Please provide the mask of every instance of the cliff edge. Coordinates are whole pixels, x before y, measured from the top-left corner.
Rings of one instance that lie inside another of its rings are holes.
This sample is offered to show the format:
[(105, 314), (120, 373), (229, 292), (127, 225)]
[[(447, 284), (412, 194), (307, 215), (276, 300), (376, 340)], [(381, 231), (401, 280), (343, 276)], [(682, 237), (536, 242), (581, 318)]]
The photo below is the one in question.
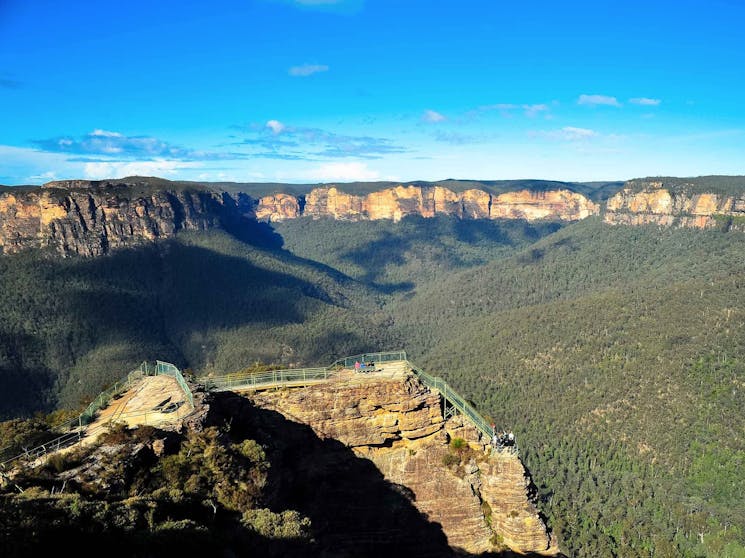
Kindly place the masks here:
[[(430, 521), (440, 525), (450, 547), (456, 550), (476, 554), (508, 548), (523, 553), (558, 554), (558, 550), (537, 507), (530, 477), (516, 453), (493, 451), (470, 423), (457, 416), (446, 420), (442, 419), (440, 395), (431, 391), (412, 374), (402, 377), (379, 377), (335, 382), (299, 389), (259, 392), (246, 395), (256, 407), (277, 412), (293, 422), (308, 425), (319, 438), (340, 441), (359, 457), (371, 461), (390, 483), (404, 488), (414, 506)], [(463, 446), (452, 441), (457, 439), (466, 440)]]

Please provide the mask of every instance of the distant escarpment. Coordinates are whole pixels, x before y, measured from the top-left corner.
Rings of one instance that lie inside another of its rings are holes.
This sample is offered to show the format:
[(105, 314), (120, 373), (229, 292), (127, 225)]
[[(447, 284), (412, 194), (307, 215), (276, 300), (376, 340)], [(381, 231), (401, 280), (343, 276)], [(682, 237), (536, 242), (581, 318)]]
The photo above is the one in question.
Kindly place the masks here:
[[(574, 221), (601, 214), (607, 224), (672, 226), (745, 230), (745, 180), (741, 177), (702, 177), (695, 179), (644, 179), (628, 181), (619, 192), (620, 183), (578, 184), (538, 181), (409, 183), (404, 185), (391, 183), (303, 186), (268, 184), (207, 184), (176, 182), (155, 178), (132, 177), (118, 180), (95, 181), (75, 180), (50, 182), (39, 188), (0, 188), (0, 253), (14, 253), (26, 248), (51, 248), (63, 255), (98, 256), (112, 249), (170, 237), (180, 230), (203, 230), (217, 227), (226, 229), (246, 239), (268, 223), (303, 217), (352, 221), (389, 220), (398, 221), (407, 216), (433, 217), (442, 215), (465, 219), (521, 219), (529, 221)], [(605, 203), (599, 200), (612, 193)]]
[(70, 181), (50, 183), (39, 189), (6, 190), (0, 194), (0, 253), (14, 253), (26, 248), (51, 248), (63, 255), (99, 256), (115, 248), (131, 246), (150, 241), (172, 237), (178, 230), (205, 230), (217, 227), (228, 228), (236, 225), (241, 216), (238, 200), (202, 189), (169, 188), (157, 189), (144, 184), (111, 182)]
[(522, 190), (494, 195), (479, 189), (469, 189), (459, 193), (441, 186), (398, 186), (360, 195), (350, 194), (335, 186), (314, 188), (306, 195), (301, 197), (279, 194), (261, 197), (256, 202), (255, 214), (258, 219), (276, 221), (304, 216), (315, 218), (328, 217), (341, 220), (367, 220), (390, 219), (396, 222), (408, 215), (431, 217), (438, 215), (451, 215), (466, 219), (502, 219), (551, 220), (574, 221), (598, 213), (600, 207), (584, 195), (564, 189), (541, 191)]
[(745, 230), (745, 188), (735, 188), (727, 189), (714, 187), (708, 188), (699, 181), (686, 182), (680, 179), (668, 180), (648, 180), (629, 181), (624, 188), (607, 201), (603, 219), (607, 224), (642, 225), (647, 224), (704, 229), (715, 228)]
[(175, 183), (163, 179), (134, 179), (90, 181), (75, 180), (51, 182), (40, 188), (6, 189), (0, 192), (0, 250), (4, 253), (14, 253), (26, 248), (51, 248), (63, 255), (99, 256), (112, 249), (170, 237), (180, 230), (204, 230), (217, 227), (239, 232), (250, 227), (250, 223), (279, 221), (301, 217), (328, 218), (353, 221), (387, 219), (397, 221), (408, 215), (427, 217), (450, 215), (465, 219), (512, 219), (573, 221), (598, 213), (600, 207), (584, 195), (565, 189), (542, 191), (524, 190), (494, 194), (478, 189), (469, 189), (459, 193), (440, 186), (397, 186), (360, 195), (346, 193), (339, 187), (317, 187), (304, 194), (249, 195), (239, 191), (226, 192), (208, 185)]

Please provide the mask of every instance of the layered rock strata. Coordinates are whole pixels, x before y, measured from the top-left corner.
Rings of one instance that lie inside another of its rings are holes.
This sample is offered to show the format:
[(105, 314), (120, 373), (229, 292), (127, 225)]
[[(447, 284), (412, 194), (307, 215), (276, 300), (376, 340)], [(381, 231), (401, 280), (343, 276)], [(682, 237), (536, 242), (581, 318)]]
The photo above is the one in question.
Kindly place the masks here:
[(87, 256), (96, 256), (107, 253), (110, 249), (135, 245), (143, 242), (172, 237), (179, 230), (202, 230), (219, 227), (227, 212), (235, 210), (226, 207), (220, 196), (200, 191), (159, 191), (137, 196), (123, 195), (113, 190), (98, 189), (94, 191), (40, 189), (22, 193), (6, 192), (0, 194), (0, 253), (14, 253), (26, 248), (51, 248), (63, 255), (76, 254)]
[[(339, 440), (353, 450), (356, 455), (371, 460), (389, 482), (407, 487), (412, 493), (412, 502), (428, 519), (441, 525), (451, 547), (474, 553), (493, 551), (500, 542), (517, 551), (557, 554), (546, 527), (537, 510), (531, 490), (531, 481), (518, 456), (510, 453), (494, 453), (484, 444), (475, 428), (458, 417), (444, 422), (440, 410), (440, 396), (424, 386), (411, 374), (401, 379), (368, 379), (364, 382), (343, 381), (299, 389), (257, 393), (250, 396), (256, 406), (279, 412), (290, 420), (309, 425), (318, 437)], [(469, 446), (455, 453), (448, 441), (458, 437), (467, 440)]]
[(667, 187), (660, 181), (633, 181), (607, 201), (603, 219), (607, 224), (641, 225), (650, 224), (704, 229), (722, 226), (729, 228), (742, 228), (742, 221), (745, 217), (745, 193), (738, 195), (728, 195), (712, 193), (690, 193), (679, 187), (674, 189)]
[(582, 194), (561, 188), (543, 191), (524, 190), (494, 194), (476, 188), (457, 192), (441, 186), (401, 185), (362, 195), (348, 193), (335, 186), (315, 187), (303, 196), (282, 193), (253, 197), (245, 193), (219, 193), (198, 185), (177, 188), (167, 181), (139, 182), (128, 179), (98, 182), (75, 180), (49, 183), (38, 189), (5, 189), (0, 192), (0, 253), (14, 253), (26, 248), (51, 248), (63, 255), (98, 256), (113, 249), (171, 237), (180, 230), (198, 230), (221, 227), (238, 232), (250, 221), (273, 222), (304, 217), (354, 221), (386, 219), (396, 221), (410, 215), (428, 218), (446, 214), (462, 219), (523, 219), (529, 221), (576, 221), (602, 212), (604, 221), (609, 224), (672, 226), (745, 230), (745, 194), (701, 193), (701, 187), (667, 186), (661, 181), (640, 180), (630, 181), (602, 207)]
[(547, 219), (570, 221), (581, 219), (599, 212), (599, 206), (581, 194), (565, 190), (538, 192), (524, 190), (494, 195), (482, 190), (471, 189), (458, 193), (444, 187), (398, 186), (363, 195), (349, 194), (334, 186), (312, 189), (302, 200), (281, 194), (262, 197), (257, 200), (255, 214), (257, 218), (272, 221), (278, 221), (304, 216), (315, 218), (328, 217), (341, 220), (369, 220), (390, 219), (397, 222), (407, 215), (416, 215), (429, 218), (438, 215), (451, 215), (466, 219), (525, 219), (530, 221)]

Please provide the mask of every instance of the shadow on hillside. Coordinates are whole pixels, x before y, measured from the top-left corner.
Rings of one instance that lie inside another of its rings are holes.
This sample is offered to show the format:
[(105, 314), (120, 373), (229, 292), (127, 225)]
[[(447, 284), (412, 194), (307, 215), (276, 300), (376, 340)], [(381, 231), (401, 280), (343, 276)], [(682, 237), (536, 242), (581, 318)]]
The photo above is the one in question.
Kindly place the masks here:
[[(210, 409), (209, 423), (218, 426), (229, 425), (231, 435), (238, 440), (255, 439), (265, 448), (270, 465), (265, 504), (276, 513), (291, 508), (310, 518), (315, 543), (306, 549), (308, 556), (339, 557), (439, 557), (472, 556), (449, 546), (440, 524), (431, 521), (415, 507), (412, 500), (414, 496), (408, 488), (388, 482), (371, 461), (356, 456), (353, 451), (338, 440), (321, 438), (307, 425), (292, 421), (277, 411), (255, 407), (247, 398), (226, 391), (216, 395)], [(491, 553), (482, 557), (512, 557), (512, 553)]]
[(89, 322), (97, 337), (149, 341), (153, 339), (167, 340), (169, 331), (186, 332), (220, 328), (231, 328), (257, 322), (270, 322), (274, 325), (303, 322), (304, 314), (300, 303), (303, 296), (330, 303), (330, 297), (318, 286), (289, 274), (255, 265), (247, 259), (223, 254), (206, 248), (172, 242), (161, 246), (159, 251), (151, 247), (118, 251), (104, 258), (79, 260), (72, 266), (53, 271), (69, 288), (65, 293), (65, 312), (77, 314)]
[[(342, 258), (366, 270), (359, 279), (386, 294), (411, 290), (416, 286), (412, 281), (391, 282), (386, 280), (387, 268), (405, 266), (417, 259), (425, 260), (432, 259), (454, 268), (465, 268), (483, 262), (483, 258), (476, 258), (472, 255), (464, 257), (460, 250), (463, 245), (482, 251), (485, 258), (497, 247), (515, 247), (533, 242), (562, 228), (560, 223), (532, 223), (522, 220), (461, 219), (443, 216), (434, 219), (417, 216), (408, 216), (400, 222), (375, 232), (375, 236), (365, 243), (356, 246), (343, 254)], [(412, 265), (422, 266), (420, 262)]]
[(46, 408), (53, 400), (52, 392), (55, 385), (55, 374), (41, 362), (33, 361), (44, 351), (39, 339), (24, 333), (9, 334), (0, 330), (0, 394), (12, 394), (12, 397), (0, 397), (0, 420), (21, 416), (29, 415), (36, 411), (42, 406)]
[[(39, 354), (53, 369), (66, 370), (77, 367), (62, 393), (62, 399), (72, 405), (85, 395), (94, 395), (128, 371), (144, 359), (163, 359), (182, 367), (187, 364), (196, 368), (204, 365), (204, 359), (213, 358), (215, 347), (194, 347), (194, 335), (209, 339), (212, 332), (227, 331), (246, 326), (261, 328), (303, 323), (325, 304), (335, 304), (331, 296), (321, 287), (294, 275), (277, 259), (259, 253), (260, 261), (221, 253), (220, 243), (229, 241), (225, 236), (215, 235), (216, 250), (173, 241), (127, 249), (120, 249), (105, 257), (85, 259), (77, 258), (46, 260), (39, 270), (40, 283), (46, 291), (57, 293), (52, 307), (45, 303), (49, 314), (37, 338), (41, 348), (36, 350), (27, 342), (21, 352), (25, 354)], [(31, 294), (23, 304), (40, 305), (45, 298)], [(8, 344), (3, 342), (0, 351), (1, 355)], [(32, 311), (45, 315), (33, 306)]]

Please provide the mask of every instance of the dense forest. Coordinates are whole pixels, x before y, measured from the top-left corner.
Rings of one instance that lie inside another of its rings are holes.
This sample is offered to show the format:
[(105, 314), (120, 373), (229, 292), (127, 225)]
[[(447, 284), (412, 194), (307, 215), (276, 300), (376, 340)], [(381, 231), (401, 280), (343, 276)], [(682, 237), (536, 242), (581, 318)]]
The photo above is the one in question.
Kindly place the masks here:
[(258, 362), (286, 365), (325, 364), (345, 354), (403, 348), (421, 368), (444, 377), (494, 422), (517, 433), (522, 456), (538, 485), (541, 507), (558, 535), (562, 550), (575, 557), (745, 556), (745, 438), (745, 265), (742, 233), (604, 225), (598, 217), (569, 225), (515, 221), (461, 221), (452, 217), (408, 217), (397, 223), (386, 221), (350, 223), (302, 218), (272, 225), (282, 245), (249, 245), (224, 232), (179, 234), (174, 240), (118, 251), (99, 259), (64, 258), (38, 251), (0, 257), (0, 393), (0, 415), (7, 419), (60, 408), (75, 409), (143, 359), (162, 358), (200, 374), (231, 372)]

